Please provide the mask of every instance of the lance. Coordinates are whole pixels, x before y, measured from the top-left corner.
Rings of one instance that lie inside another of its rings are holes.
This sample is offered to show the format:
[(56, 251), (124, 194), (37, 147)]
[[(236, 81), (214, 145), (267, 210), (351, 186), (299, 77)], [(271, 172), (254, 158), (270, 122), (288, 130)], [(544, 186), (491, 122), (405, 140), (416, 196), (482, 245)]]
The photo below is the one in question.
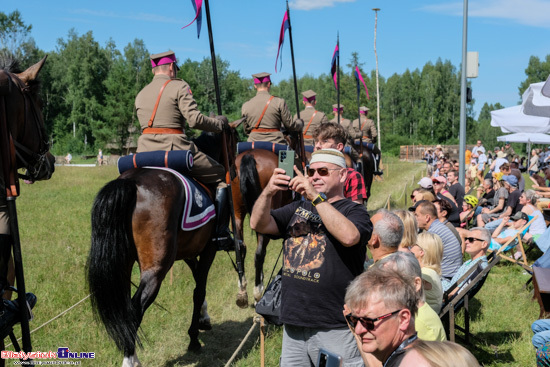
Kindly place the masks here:
[(338, 49), (337, 62), (337, 104), (338, 112), (337, 110), (338, 116), (338, 124), (340, 124), (340, 72), (339, 61), (340, 57), (339, 56), (340, 52), (339, 43), (339, 31), (337, 34), (337, 45)]
[[(291, 24), (289, 8), (288, 4), (288, 0), (286, 2), (286, 8), (288, 17), (289, 27), (288, 29), (289, 33), (290, 47), (291, 51), (291, 55), (293, 74), (294, 89), (295, 95), (295, 99), (297, 111), (297, 116), (300, 120), (300, 109), (298, 95), (297, 81), (295, 63), (293, 47), (292, 29)], [(306, 161), (305, 150), (303, 136), (302, 132), (299, 132), (298, 137), (298, 142), (302, 164), (302, 167), (305, 171)]]
[(359, 158), (360, 167), (359, 171), (364, 177), (362, 160), (363, 150), (363, 146), (362, 137), (363, 135), (361, 127), (361, 123), (360, 102), (360, 85), (359, 81), (358, 68), (356, 63), (356, 68), (355, 72), (357, 91), (357, 97), (358, 119), (358, 130), (361, 132), (361, 136), (359, 138)]
[[(230, 160), (227, 143), (229, 138), (225, 129), (222, 133), (222, 152), (224, 164), (226, 172), (226, 179), (231, 216), (234, 239), (235, 253), (238, 274), (240, 283), (243, 284), (244, 272), (240, 246), (241, 240), (236, 229), (236, 221), (232, 196), (230, 170)], [(217, 69), (211, 22), (208, 0), (205, 0), (205, 9), (207, 20), (207, 25), (209, 37), (214, 84), (215, 88), (217, 109), (218, 115), (222, 115), (222, 110), (220, 92)]]

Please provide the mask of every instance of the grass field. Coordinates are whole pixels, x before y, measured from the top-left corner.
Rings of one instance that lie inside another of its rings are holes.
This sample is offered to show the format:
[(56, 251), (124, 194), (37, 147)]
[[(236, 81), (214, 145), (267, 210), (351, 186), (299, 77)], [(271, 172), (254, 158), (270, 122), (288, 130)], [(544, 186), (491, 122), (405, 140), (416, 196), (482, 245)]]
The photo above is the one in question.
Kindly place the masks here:
[[(67, 347), (74, 352), (96, 352), (95, 361), (82, 361), (82, 365), (120, 366), (122, 357), (101, 327), (94, 321), (88, 299), (70, 309), (88, 295), (84, 275), (84, 270), (90, 242), (90, 209), (96, 193), (108, 181), (117, 177), (116, 169), (111, 166), (85, 168), (60, 166), (50, 181), (22, 186), (22, 195), (17, 201), (27, 289), (38, 294), (38, 303), (35, 309), (35, 320), (31, 322), (32, 338), (34, 351), (56, 351), (60, 347)], [(201, 340), (204, 346), (200, 354), (188, 353), (186, 349), (189, 341), (187, 334), (192, 308), (191, 298), (194, 284), (189, 270), (183, 261), (176, 263), (173, 269), (173, 279), (166, 279), (154, 305), (148, 310), (142, 323), (144, 350), (137, 350), (142, 363), (147, 366), (224, 366), (253, 325), (254, 308), (240, 309), (234, 304), (237, 291), (237, 276), (226, 253), (219, 252), (210, 272), (207, 297), (214, 330), (201, 333)], [(472, 331), (483, 340), (473, 352), (485, 366), (534, 366), (534, 352), (530, 344), (530, 323), (538, 317), (538, 305), (530, 300), (531, 293), (521, 287), (528, 278), (519, 267), (501, 263), (491, 273), (485, 285), (473, 302)], [(424, 165), (401, 162), (387, 158), (384, 182), (373, 183), (369, 210), (377, 210), (389, 201), (391, 208), (406, 206), (405, 199), (421, 176)], [(259, 327), (255, 327), (233, 365), (240, 366), (260, 366)], [(269, 327), (266, 343), (266, 366), (277, 366), (280, 348), (280, 329)], [(250, 301), (252, 298), (254, 242), (250, 231), (245, 229), (245, 240), (250, 246), (246, 264)], [(273, 241), (269, 247), (265, 268), (267, 281), (280, 249), (280, 241)], [(138, 271), (134, 268), (134, 281), (138, 280)], [(67, 310), (60, 318), (53, 319)]]

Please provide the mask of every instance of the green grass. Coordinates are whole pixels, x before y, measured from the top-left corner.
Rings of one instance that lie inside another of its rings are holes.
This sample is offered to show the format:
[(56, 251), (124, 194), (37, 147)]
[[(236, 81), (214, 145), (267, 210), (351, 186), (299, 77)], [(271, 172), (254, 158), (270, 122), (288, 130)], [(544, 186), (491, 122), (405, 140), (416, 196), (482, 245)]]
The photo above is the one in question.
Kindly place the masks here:
[[(51, 180), (30, 185), (22, 185), (22, 195), (17, 201), (27, 289), (37, 294), (38, 300), (31, 330), (47, 322), (87, 296), (84, 271), (90, 240), (90, 210), (95, 195), (106, 182), (117, 177), (116, 169), (111, 166), (85, 168), (60, 166)], [(236, 307), (237, 276), (227, 255), (221, 251), (216, 257), (209, 276), (207, 295), (214, 330), (201, 333), (200, 339), (204, 346), (200, 354), (188, 353), (186, 349), (189, 341), (187, 333), (192, 310), (192, 293), (194, 285), (190, 271), (183, 262), (177, 262), (173, 269), (173, 281), (167, 276), (154, 305), (146, 312), (142, 325), (145, 349), (137, 351), (144, 366), (224, 366), (253, 324), (254, 310), (250, 307), (243, 310)], [(528, 366), (534, 364), (534, 352), (530, 343), (530, 323), (538, 317), (538, 305), (530, 299), (531, 293), (521, 288), (527, 278), (519, 267), (501, 262), (490, 274), (485, 285), (473, 302), (471, 331), (483, 339), (479, 350), (471, 350), (485, 366)], [(96, 361), (83, 361), (82, 365), (120, 366), (122, 357), (99, 324), (95, 324), (88, 299), (59, 318), (50, 322), (32, 334), (33, 351), (57, 351), (57, 347), (69, 347), (73, 352), (96, 352)], [(421, 176), (424, 165), (407, 163), (385, 158), (384, 181), (373, 184), (368, 210), (376, 210), (385, 204), (389, 195), (391, 208), (405, 206), (404, 201)], [(233, 364), (237, 366), (256, 366), (260, 365), (259, 331), (257, 326)], [(281, 332), (279, 328), (269, 327), (266, 342), (266, 366), (277, 366), (281, 345)], [(250, 230), (245, 230), (245, 241), (250, 245), (246, 263), (249, 297), (252, 301), (254, 241)], [(266, 282), (280, 249), (280, 241), (272, 241), (269, 247), (265, 268)], [(138, 279), (137, 266), (134, 270), (134, 282)], [(404, 185), (412, 183), (403, 195)]]

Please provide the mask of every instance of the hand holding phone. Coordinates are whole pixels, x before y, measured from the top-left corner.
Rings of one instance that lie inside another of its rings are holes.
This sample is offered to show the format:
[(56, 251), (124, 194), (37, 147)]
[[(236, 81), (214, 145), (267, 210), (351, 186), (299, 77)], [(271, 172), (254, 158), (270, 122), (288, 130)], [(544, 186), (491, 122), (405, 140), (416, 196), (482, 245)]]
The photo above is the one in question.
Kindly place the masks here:
[(278, 163), (278, 167), (283, 169), (285, 170), (285, 174), (291, 178), (291, 180), (294, 176), (294, 171), (293, 166), (294, 168), (295, 152), (292, 150), (282, 150), (280, 151), (279, 152)]

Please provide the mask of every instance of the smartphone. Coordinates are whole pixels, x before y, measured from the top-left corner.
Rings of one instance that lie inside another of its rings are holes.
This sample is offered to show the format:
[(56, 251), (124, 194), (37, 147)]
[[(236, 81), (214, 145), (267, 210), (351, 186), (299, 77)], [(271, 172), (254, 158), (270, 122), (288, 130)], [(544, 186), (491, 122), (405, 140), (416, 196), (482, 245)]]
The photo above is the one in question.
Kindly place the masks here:
[(342, 365), (342, 357), (334, 353), (333, 353), (321, 348), (319, 353), (318, 362), (318, 366), (321, 367), (341, 367)]
[(286, 175), (292, 178), (294, 177), (294, 169), (295, 151), (291, 150), (283, 150), (279, 151), (278, 167), (284, 169)]

